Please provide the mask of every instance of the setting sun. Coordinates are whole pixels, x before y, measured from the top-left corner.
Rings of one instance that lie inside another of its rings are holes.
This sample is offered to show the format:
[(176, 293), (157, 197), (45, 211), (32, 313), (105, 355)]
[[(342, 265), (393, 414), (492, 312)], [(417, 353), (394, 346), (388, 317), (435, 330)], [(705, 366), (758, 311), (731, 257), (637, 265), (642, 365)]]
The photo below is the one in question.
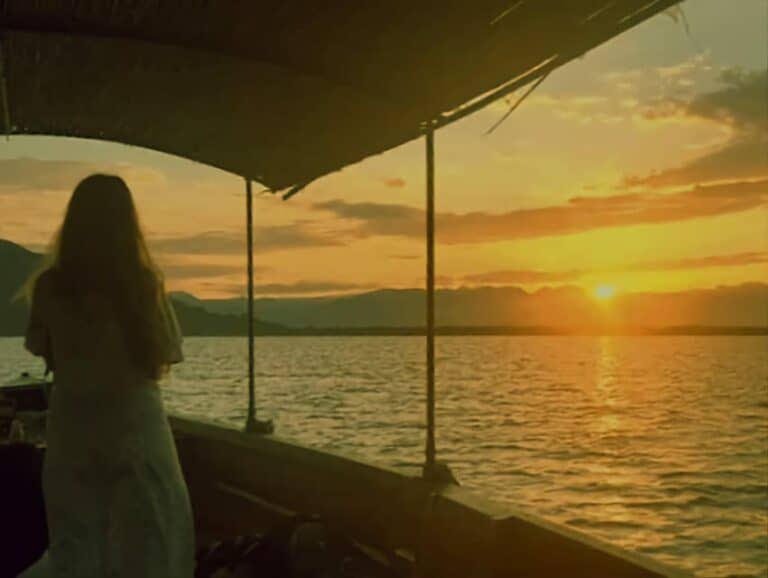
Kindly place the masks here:
[(616, 293), (616, 288), (611, 285), (602, 284), (596, 287), (594, 291), (595, 297), (600, 300), (608, 300), (614, 297)]

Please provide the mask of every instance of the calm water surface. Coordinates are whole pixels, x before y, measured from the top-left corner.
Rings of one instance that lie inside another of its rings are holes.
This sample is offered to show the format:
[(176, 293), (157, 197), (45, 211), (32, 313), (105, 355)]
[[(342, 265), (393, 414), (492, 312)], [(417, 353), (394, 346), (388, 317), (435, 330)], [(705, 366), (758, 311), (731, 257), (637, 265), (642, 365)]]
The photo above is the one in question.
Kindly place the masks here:
[[(540, 515), (704, 576), (768, 576), (768, 343), (761, 337), (442, 337), (437, 343), (438, 423), (438, 456), (449, 463), (462, 483), (485, 496)], [(257, 339), (256, 396), (261, 413), (275, 417), (278, 434), (322, 448), (343, 451), (404, 468), (418, 467), (423, 449), (424, 339), (405, 337), (296, 337)], [(187, 338), (185, 345), (187, 359), (164, 384), (169, 410), (215, 420), (239, 427), (244, 421), (246, 401), (246, 344), (243, 338)], [(0, 381), (16, 376), (22, 370), (40, 371), (41, 364), (23, 351), (20, 338), (0, 339)]]

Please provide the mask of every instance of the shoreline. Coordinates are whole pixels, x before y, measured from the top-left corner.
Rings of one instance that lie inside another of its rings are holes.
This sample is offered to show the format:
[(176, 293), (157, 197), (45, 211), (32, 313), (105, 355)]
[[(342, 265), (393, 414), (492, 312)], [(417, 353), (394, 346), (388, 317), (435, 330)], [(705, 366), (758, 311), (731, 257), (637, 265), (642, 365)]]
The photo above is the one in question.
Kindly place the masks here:
[[(644, 336), (648, 337), (679, 336), (768, 336), (768, 327), (723, 327), (701, 326), (676, 326), (664, 328), (644, 327), (607, 328), (519, 327), (489, 326), (466, 327), (459, 326), (435, 327), (435, 336), (514, 336), (545, 337), (549, 336), (572, 337)], [(424, 327), (371, 327), (287, 328), (261, 330), (257, 326), (254, 337), (392, 337), (427, 336)], [(185, 332), (182, 327), (183, 334), (187, 337), (247, 337), (245, 328), (241, 331), (206, 332), (194, 331)], [(20, 334), (7, 334), (0, 337), (24, 337)]]

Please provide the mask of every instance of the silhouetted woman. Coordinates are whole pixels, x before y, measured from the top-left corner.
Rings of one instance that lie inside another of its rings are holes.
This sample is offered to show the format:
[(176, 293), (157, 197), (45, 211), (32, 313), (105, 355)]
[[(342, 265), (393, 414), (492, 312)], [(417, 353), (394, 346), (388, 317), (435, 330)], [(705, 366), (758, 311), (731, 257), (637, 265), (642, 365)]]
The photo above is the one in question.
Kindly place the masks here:
[(57, 578), (191, 578), (193, 574), (194, 542), (189, 498), (157, 383), (169, 364), (182, 361), (181, 338), (175, 316), (165, 296), (162, 280), (147, 251), (130, 192), (123, 180), (116, 176), (92, 175), (75, 188), (50, 256), (50, 263), (31, 283), (32, 306), (25, 347), (43, 358), (55, 374), (55, 386), (50, 405), (43, 482), (50, 536), (49, 553), (23, 576), (51, 576)]

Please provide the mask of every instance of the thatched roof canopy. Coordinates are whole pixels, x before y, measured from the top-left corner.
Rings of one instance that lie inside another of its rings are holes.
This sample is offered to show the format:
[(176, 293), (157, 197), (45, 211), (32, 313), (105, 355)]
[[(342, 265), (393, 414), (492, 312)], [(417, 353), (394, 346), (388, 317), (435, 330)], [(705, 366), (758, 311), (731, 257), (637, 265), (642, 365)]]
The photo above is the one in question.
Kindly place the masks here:
[(0, 25), (9, 127), (0, 115), (0, 130), (18, 134), (46, 134), (102, 139), (146, 147), (203, 162), (259, 181), (275, 190), (296, 186), (419, 136), (425, 121), (450, 122), (459, 107), (509, 83), (524, 84), (674, 4), (677, 0), (59, 0), (0, 0)]

